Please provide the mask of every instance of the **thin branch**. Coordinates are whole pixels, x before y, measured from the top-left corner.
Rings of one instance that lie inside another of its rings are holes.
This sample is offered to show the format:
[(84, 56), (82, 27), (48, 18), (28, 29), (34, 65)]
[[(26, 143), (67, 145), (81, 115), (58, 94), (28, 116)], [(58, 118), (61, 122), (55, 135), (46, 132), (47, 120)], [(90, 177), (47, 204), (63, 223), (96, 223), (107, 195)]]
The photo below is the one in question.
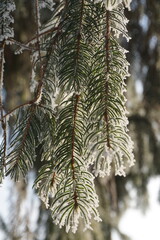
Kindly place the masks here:
[[(77, 37), (77, 50), (75, 58), (75, 68), (78, 63), (79, 59), (80, 45), (81, 38), (82, 24), (83, 16), (84, 4), (84, 0), (82, 0), (81, 3), (80, 18), (79, 27), (79, 31)], [(74, 82), (75, 84), (75, 79)]]
[(34, 101), (29, 101), (29, 102), (22, 104), (19, 105), (14, 108), (7, 113), (1, 117), (0, 121), (2, 122), (5, 118), (12, 114), (12, 113), (18, 109), (19, 109), (25, 106), (30, 105), (34, 103)]
[[(109, 56), (110, 58), (109, 53), (109, 48), (110, 34), (110, 30), (109, 17), (109, 13), (110, 15), (109, 11), (106, 11), (106, 24), (107, 26), (105, 38), (105, 42), (106, 58), (106, 63), (107, 71), (106, 69), (107, 77), (105, 86), (106, 94), (106, 101), (108, 104), (108, 82), (109, 66), (109, 61), (110, 63)], [(108, 107), (107, 105), (104, 113), (104, 118), (106, 123), (107, 133), (107, 144), (108, 148), (111, 148), (110, 144), (109, 131), (109, 124), (108, 111)]]
[[(3, 132), (4, 146), (4, 151), (3, 162), (3, 166), (6, 172), (6, 158), (7, 144), (7, 136), (6, 123), (6, 119), (4, 119), (1, 124), (2, 126)], [(1, 115), (2, 117), (2, 112)]]
[(81, 5), (80, 19), (79, 28), (79, 32), (77, 36), (77, 41), (78, 39), (77, 44), (77, 59), (76, 59), (78, 62), (78, 58), (80, 49), (80, 42), (81, 38), (82, 24), (83, 16), (84, 4), (84, 0), (82, 0)]
[(2, 49), (0, 55), (1, 53), (0, 60), (0, 110), (1, 120), (2, 118), (1, 124), (3, 132), (4, 148), (3, 164), (4, 170), (6, 166), (6, 165), (5, 161), (6, 157), (7, 139), (6, 122), (7, 121), (3, 119), (3, 100), (2, 96), (3, 92), (2, 94), (3, 88), (3, 81), (4, 61), (5, 63), (4, 57), (5, 41), (2, 44)]
[[(37, 33), (36, 36), (35, 36), (31, 39), (28, 41), (23, 43), (16, 40), (12, 38), (9, 38), (8, 41), (10, 41), (14, 43), (14, 44), (23, 48), (30, 51), (37, 50), (29, 46), (30, 44), (34, 44), (38, 41), (34, 42), (36, 39), (37, 41)], [(40, 37), (50, 33), (54, 31), (57, 31), (58, 29), (58, 27), (53, 27), (45, 31), (41, 32), (40, 31), (38, 36), (40, 39)]]
[(73, 179), (75, 179), (74, 170), (74, 152), (75, 138), (75, 133), (76, 123), (77, 111), (78, 103), (80, 95), (75, 95), (75, 102), (74, 109), (73, 122), (72, 137), (72, 148), (71, 161), (71, 165), (73, 172)]
[[(40, 37), (50, 33), (58, 30), (58, 25), (57, 27), (53, 27), (45, 31), (39, 33), (38, 37), (40, 38)], [(32, 44), (33, 41), (37, 40), (37, 35), (31, 39), (27, 42), (25, 43), (28, 47), (29, 44)]]
[(51, 183), (52, 188), (55, 182), (56, 173), (54, 171), (53, 174), (51, 182)]
[[(28, 105), (32, 105), (36, 104), (36, 102), (37, 98), (34, 98), (34, 99), (27, 102), (19, 105), (14, 108), (7, 113), (1, 117), (0, 122), (1, 122), (5, 119), (15, 111), (16, 111), (16, 110)], [(40, 104), (38, 104), (38, 106), (43, 108), (49, 110), (48, 108)]]
[[(74, 148), (75, 134), (76, 120), (77, 112), (77, 108), (80, 95), (75, 95), (75, 103), (74, 110), (73, 123), (72, 138), (72, 158), (71, 162), (73, 173), (73, 179), (75, 179), (74, 170)], [(84, 0), (82, 0), (81, 10), (80, 15), (80, 21), (79, 32), (77, 38), (78, 42), (77, 40), (77, 47), (76, 58), (76, 62), (78, 62), (80, 48), (81, 32), (82, 24), (83, 12), (84, 4)]]
[(40, 65), (40, 77), (38, 86), (37, 91), (36, 97), (37, 97), (36, 101), (40, 99), (38, 98), (41, 98), (42, 91), (43, 79), (43, 67), (41, 54), (40, 45), (40, 41), (39, 37), (40, 31), (39, 26), (40, 28), (40, 20), (39, 5), (39, 1), (37, 0), (35, 0), (36, 17), (37, 31), (36, 38), (37, 36), (37, 44), (39, 57)]
[[(75, 163), (74, 155), (75, 139), (75, 130), (76, 126), (77, 110), (78, 104), (80, 95), (75, 95), (75, 102), (74, 111), (73, 122), (72, 139), (72, 152), (71, 159), (72, 175), (74, 181), (75, 179), (75, 165), (74, 167)], [(83, 14), (84, 4), (84, 0), (82, 0), (81, 3), (80, 17), (79, 28), (79, 32), (77, 36), (77, 50), (75, 60), (76, 64), (78, 64), (79, 58), (80, 46), (81, 36), (82, 24)], [(78, 206), (77, 197), (78, 197), (77, 192), (75, 187), (74, 194), (74, 198), (75, 206), (75, 210)]]
[[(72, 138), (72, 146), (71, 157), (71, 161), (72, 175), (74, 181), (75, 179), (75, 162), (74, 155), (75, 139), (75, 131), (76, 125), (77, 111), (78, 103), (80, 95), (75, 95), (75, 103), (74, 107), (73, 120)], [(75, 207), (76, 209), (78, 205), (77, 200), (77, 196), (78, 198), (77, 193), (75, 188), (74, 193), (74, 199), (75, 203)]]
[(14, 43), (14, 44), (23, 48), (30, 51), (36, 50), (35, 49), (28, 46), (27, 47), (27, 43), (22, 43), (14, 39), (11, 38), (7, 40), (10, 41)]

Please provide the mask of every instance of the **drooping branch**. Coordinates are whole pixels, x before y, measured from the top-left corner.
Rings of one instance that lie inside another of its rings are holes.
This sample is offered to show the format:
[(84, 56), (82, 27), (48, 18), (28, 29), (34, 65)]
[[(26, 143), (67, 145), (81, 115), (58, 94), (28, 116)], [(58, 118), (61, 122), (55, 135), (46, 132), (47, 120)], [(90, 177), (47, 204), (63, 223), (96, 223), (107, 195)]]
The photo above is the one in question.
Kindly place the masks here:
[(125, 175), (125, 162), (126, 158), (129, 164), (133, 163), (132, 148), (132, 143), (127, 133), (127, 124), (124, 93), (125, 89), (124, 81), (128, 74), (128, 62), (126, 61), (125, 50), (121, 47), (116, 38), (121, 34), (125, 37), (127, 36), (126, 21), (122, 1), (117, 2), (108, 0), (106, 7), (105, 1), (75, 0), (60, 1), (60, 9), (57, 14), (55, 7), (53, 16), (42, 31), (40, 24), (40, 10), (39, 1), (35, 0), (36, 34), (27, 44), (14, 43), (25, 49), (30, 50), (32, 55), (32, 78), (35, 83), (34, 99), (16, 107), (4, 115), (2, 110), (0, 119), (3, 127), (8, 115), (19, 109), (18, 123), (12, 133), (10, 151), (7, 157), (8, 173), (17, 180), (22, 172), (23, 176), (33, 165), (37, 146), (41, 148), (40, 159), (46, 161), (39, 172), (35, 184), (41, 199), (45, 202), (46, 206), (51, 208), (53, 219), (60, 227), (66, 225), (66, 230), (76, 232), (80, 218), (84, 218), (85, 229), (90, 229), (91, 217), (100, 222), (98, 211), (98, 199), (94, 186), (94, 176), (104, 176), (111, 173), (111, 162), (115, 164), (116, 174)]
[(32, 106), (30, 109), (30, 114), (25, 126), (23, 137), (22, 139), (20, 148), (18, 149), (19, 155), (16, 160), (15, 165), (18, 164), (19, 159), (21, 158), (20, 155), (22, 154), (23, 148), (25, 144), (27, 136), (28, 135), (31, 123), (32, 116), (34, 111), (35, 106)]

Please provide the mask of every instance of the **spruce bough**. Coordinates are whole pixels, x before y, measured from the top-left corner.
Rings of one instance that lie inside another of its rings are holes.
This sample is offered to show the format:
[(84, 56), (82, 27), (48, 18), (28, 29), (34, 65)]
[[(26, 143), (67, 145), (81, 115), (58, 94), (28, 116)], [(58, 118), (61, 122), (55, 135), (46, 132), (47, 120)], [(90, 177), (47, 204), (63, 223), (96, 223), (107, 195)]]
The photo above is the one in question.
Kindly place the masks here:
[[(61, 227), (66, 225), (66, 231), (76, 232), (80, 218), (84, 224), (84, 229), (91, 229), (91, 220), (92, 216), (96, 221), (101, 221), (97, 208), (99, 203), (94, 184), (94, 177), (103, 177), (112, 173), (125, 176), (127, 169), (134, 164), (133, 144), (128, 134), (127, 124), (128, 125), (125, 94), (126, 90), (125, 80), (129, 75), (128, 70), (129, 64), (126, 59), (126, 52), (118, 41), (119, 37), (123, 37), (129, 40), (126, 25), (128, 21), (124, 14), (124, 7), (130, 8), (131, 0), (60, 0), (58, 4), (51, 0), (34, 0), (36, 32), (34, 37), (27, 43), (17, 42), (14, 38), (12, 26), (13, 20), (12, 13), (15, 9), (14, 1), (8, 0), (2, 0), (0, 4), (0, 84), (1, 88), (0, 107), (2, 134), (2, 140), (0, 154), (0, 176), (2, 181), (5, 176), (9, 175), (16, 181), (25, 176), (34, 165), (36, 158), (43, 163), (34, 184), (41, 199), (51, 211), (54, 222)], [(33, 92), (33, 100), (16, 107), (7, 114), (4, 109), (3, 88), (3, 75), (5, 59), (4, 51), (7, 44), (13, 44), (17, 47), (16, 54), (20, 54), (24, 51), (29, 51), (32, 64), (31, 92)], [(16, 125), (12, 131), (9, 144), (7, 144), (8, 134), (8, 119), (13, 114), (17, 117)], [(49, 8), (53, 15), (45, 25), (41, 25), (41, 16), (44, 8)], [(41, 154), (36, 156), (37, 149), (41, 149)]]

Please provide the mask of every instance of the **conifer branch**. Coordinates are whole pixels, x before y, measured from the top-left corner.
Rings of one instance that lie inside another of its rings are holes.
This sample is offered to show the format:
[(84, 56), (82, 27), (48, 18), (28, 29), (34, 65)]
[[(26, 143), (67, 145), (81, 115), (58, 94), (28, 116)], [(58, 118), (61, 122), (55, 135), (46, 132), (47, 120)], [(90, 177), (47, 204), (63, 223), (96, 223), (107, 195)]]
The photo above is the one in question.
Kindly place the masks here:
[[(126, 50), (123, 49), (118, 41), (120, 35), (129, 40), (126, 26), (127, 20), (124, 14), (124, 5), (129, 8), (131, 0), (121, 0), (117, 1), (107, 0), (72, 0), (60, 1), (58, 6), (54, 7), (52, 1), (48, 0), (41, 2), (35, 0), (35, 16), (36, 34), (27, 42), (22, 44), (13, 39), (13, 30), (9, 27), (12, 20), (10, 13), (15, 7), (12, 0), (6, 0), (10, 5), (0, 3), (0, 9), (4, 13), (7, 8), (8, 18), (0, 16), (0, 27), (3, 31), (2, 41), (6, 40), (19, 46), (19, 53), (25, 49), (30, 51), (32, 67), (31, 80), (31, 91), (35, 93), (33, 99), (17, 106), (4, 115), (2, 99), (0, 95), (0, 117), (3, 133), (5, 154), (2, 159), (3, 165), (7, 165), (7, 173), (17, 181), (22, 173), (23, 177), (34, 164), (36, 148), (41, 146), (41, 152), (39, 159), (43, 161), (34, 184), (41, 199), (51, 211), (54, 222), (61, 227), (66, 225), (66, 231), (76, 232), (80, 218), (83, 218), (84, 229), (91, 229), (91, 217), (100, 222), (98, 210), (98, 199), (94, 185), (94, 177), (109, 175), (112, 171), (112, 164), (115, 169), (115, 174), (125, 175), (127, 166), (131, 166), (134, 162), (133, 151), (133, 144), (127, 132), (126, 101), (124, 94), (126, 90), (125, 79), (129, 76), (128, 69), (129, 64), (126, 59)], [(12, 133), (9, 149), (6, 149), (6, 125), (7, 117), (18, 111), (16, 125)], [(45, 7), (49, 8), (53, 15), (47, 24), (41, 28), (40, 17), (40, 9)], [(3, 57), (0, 61), (1, 79), (3, 72)]]
[(31, 122), (33, 112), (34, 108), (33, 105), (30, 109), (30, 114), (28, 120), (27, 120), (23, 135), (23, 137), (21, 143), (19, 150), (18, 148), (19, 155), (16, 160), (15, 163), (15, 165), (18, 164), (19, 158), (20, 160), (20, 156), (22, 153), (22, 151), (26, 141), (26, 138), (28, 134)]
[[(29, 156), (27, 152), (28, 150), (28, 141), (33, 140), (31, 134), (32, 136), (31, 129), (31, 120), (32, 120), (35, 109), (35, 105), (32, 105), (26, 113), (26, 118), (25, 118), (21, 120), (23, 122), (19, 122), (19, 128), (23, 127), (23, 124), (25, 124), (24, 126), (23, 133), (18, 133), (16, 128), (13, 136), (16, 135), (16, 134), (20, 136), (17, 136), (18, 140), (14, 139), (14, 137), (12, 137), (12, 140), (11, 145), (13, 148), (11, 152), (7, 155), (7, 160), (8, 160), (6, 164), (10, 166), (8, 168), (7, 171), (7, 175), (9, 174), (13, 177), (14, 177), (16, 181), (19, 179), (20, 175), (21, 172), (22, 174), (22, 176), (25, 177), (25, 175), (30, 166), (32, 165), (31, 160), (34, 156), (30, 156), (30, 159), (26, 160), (25, 155)], [(22, 129), (19, 129), (19, 131), (21, 130), (22, 132)]]

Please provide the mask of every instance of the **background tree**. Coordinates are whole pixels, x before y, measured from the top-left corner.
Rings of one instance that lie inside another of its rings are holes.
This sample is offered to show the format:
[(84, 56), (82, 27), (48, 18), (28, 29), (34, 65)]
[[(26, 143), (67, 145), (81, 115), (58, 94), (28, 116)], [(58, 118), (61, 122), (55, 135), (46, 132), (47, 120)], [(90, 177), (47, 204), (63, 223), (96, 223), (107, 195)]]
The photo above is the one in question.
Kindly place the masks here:
[[(117, 229), (119, 218), (128, 205), (128, 193), (125, 186), (129, 180), (137, 191), (137, 203), (144, 207), (144, 202), (146, 198), (146, 188), (148, 180), (152, 175), (159, 174), (159, 168), (158, 157), (159, 153), (158, 130), (159, 132), (158, 114), (159, 102), (158, 97), (159, 93), (158, 76), (159, 70), (158, 63), (159, 55), (157, 26), (159, 23), (159, 5), (158, 1), (149, 1), (145, 4), (138, 1), (132, 1), (132, 13), (127, 13), (131, 19), (129, 26), (129, 30), (132, 36), (132, 39), (127, 47), (130, 51), (131, 73), (132, 78), (128, 82), (128, 87), (129, 91), (128, 96), (129, 101), (127, 106), (130, 110), (130, 128), (135, 141), (135, 152), (137, 163), (135, 166), (126, 178), (114, 177), (114, 175), (109, 178), (103, 179), (97, 182), (100, 199), (101, 210), (100, 210), (103, 221), (101, 224), (94, 225), (94, 232), (87, 232), (83, 235), (66, 235), (63, 230), (59, 231), (53, 224), (52, 221), (44, 209), (43, 204), (40, 208), (40, 213), (38, 222), (41, 227), (37, 227), (38, 231), (32, 231), (27, 214), (22, 224), (23, 230), (17, 228), (16, 233), (13, 229), (19, 224), (18, 221), (19, 210), (15, 211), (16, 216), (13, 224), (11, 229), (3, 228), (5, 229), (9, 239), (17, 239), (20, 235), (20, 239), (27, 239), (28, 233), (29, 235), (28, 239), (40, 239), (39, 232), (41, 228), (44, 233), (44, 237), (41, 239), (71, 239), (76, 237), (78, 239), (84, 238), (89, 239), (111, 239), (111, 233), (112, 229)], [(19, 189), (19, 201), (23, 203), (22, 199), (26, 196), (27, 189), (21, 182), (21, 192)], [(136, 91), (137, 84), (141, 84), (144, 90), (140, 96)], [(23, 81), (28, 86), (27, 78), (23, 78), (17, 77), (17, 78), (21, 85)], [(8, 84), (11, 79), (7, 79), (5, 83), (6, 89)], [(18, 98), (17, 102), (21, 102), (21, 97), (17, 96), (17, 91), (15, 94)], [(6, 55), (11, 56), (11, 51), (9, 48)], [(112, 213), (116, 210), (116, 217), (112, 217)], [(27, 74), (29, 66), (25, 64), (26, 72)], [(143, 46), (139, 46), (139, 42), (144, 42)], [(8, 97), (11, 89), (8, 88), (7, 93)], [(25, 227), (26, 235), (22, 236), (24, 229)], [(25, 75), (18, 70), (18, 74)], [(150, 23), (148, 19), (153, 19)], [(133, 92), (133, 87), (135, 87), (135, 92)], [(14, 95), (14, 90), (10, 92)], [(36, 162), (38, 168), (39, 162)], [(29, 11), (30, 7), (25, 10)], [(22, 93), (24, 91), (23, 86), (22, 89)], [(121, 239), (124, 239), (123, 234)], [(144, 197), (142, 201), (142, 196)]]

